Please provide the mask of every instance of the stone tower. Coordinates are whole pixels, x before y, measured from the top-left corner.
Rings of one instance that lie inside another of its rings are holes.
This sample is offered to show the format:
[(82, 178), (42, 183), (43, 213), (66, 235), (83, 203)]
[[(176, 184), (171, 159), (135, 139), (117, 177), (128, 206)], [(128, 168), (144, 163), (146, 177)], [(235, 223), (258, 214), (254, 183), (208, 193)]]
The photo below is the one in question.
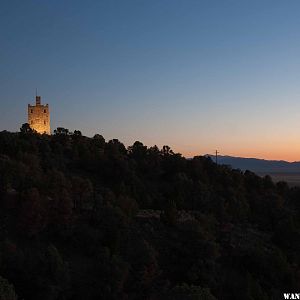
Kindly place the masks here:
[(39, 133), (42, 134), (47, 133), (45, 134), (49, 134), (51, 133), (50, 128), (50, 113), (49, 106), (48, 104), (44, 105), (41, 104), (41, 96), (36, 96), (36, 103), (37, 104), (33, 105), (28, 104), (28, 123), (32, 129), (33, 129)]

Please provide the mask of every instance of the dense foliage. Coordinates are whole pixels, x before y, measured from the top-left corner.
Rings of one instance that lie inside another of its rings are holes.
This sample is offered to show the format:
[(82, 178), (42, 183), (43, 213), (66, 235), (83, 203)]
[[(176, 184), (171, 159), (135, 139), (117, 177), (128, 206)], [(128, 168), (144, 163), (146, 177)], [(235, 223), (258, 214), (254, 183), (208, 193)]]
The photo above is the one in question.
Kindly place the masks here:
[(283, 182), (274, 184), (269, 176), (262, 178), (249, 171), (232, 170), (229, 166), (217, 165), (209, 158), (199, 156), (192, 159), (186, 159), (165, 146), (161, 149), (155, 146), (149, 148), (138, 142), (127, 148), (116, 138), (107, 142), (98, 134), (91, 138), (82, 136), (80, 130), (72, 133), (63, 128), (58, 128), (53, 136), (35, 134), (26, 123), (19, 133), (0, 132), (0, 300), (23, 299), (27, 300), (108, 299), (226, 299), (262, 300), (267, 299), (283, 299), (283, 292), (300, 292), (300, 188), (290, 188)]

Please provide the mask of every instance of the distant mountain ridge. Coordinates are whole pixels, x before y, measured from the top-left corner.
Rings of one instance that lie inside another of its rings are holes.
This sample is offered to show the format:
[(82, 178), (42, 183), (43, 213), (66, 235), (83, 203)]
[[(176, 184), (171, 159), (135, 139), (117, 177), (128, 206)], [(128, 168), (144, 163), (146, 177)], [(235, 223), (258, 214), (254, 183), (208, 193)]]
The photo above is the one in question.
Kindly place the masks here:
[[(232, 166), (232, 168), (244, 170), (249, 170), (254, 172), (267, 173), (300, 173), (300, 161), (290, 162), (285, 161), (281, 160), (269, 160), (254, 158), (249, 158), (229, 156), (218, 156), (218, 163)], [(215, 156), (210, 154), (205, 155), (211, 157), (212, 160), (215, 161)]]

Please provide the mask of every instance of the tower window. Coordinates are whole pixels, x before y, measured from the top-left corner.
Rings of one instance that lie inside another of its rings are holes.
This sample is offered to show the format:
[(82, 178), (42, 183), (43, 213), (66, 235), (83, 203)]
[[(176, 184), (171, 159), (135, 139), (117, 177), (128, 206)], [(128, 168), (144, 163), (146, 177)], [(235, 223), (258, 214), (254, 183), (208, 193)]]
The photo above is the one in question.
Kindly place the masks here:
[(31, 108), (31, 113), (33, 113), (33, 110)]
[(44, 113), (46, 113), (46, 110), (44, 110)]
[(44, 125), (46, 125), (46, 121), (44, 121)]

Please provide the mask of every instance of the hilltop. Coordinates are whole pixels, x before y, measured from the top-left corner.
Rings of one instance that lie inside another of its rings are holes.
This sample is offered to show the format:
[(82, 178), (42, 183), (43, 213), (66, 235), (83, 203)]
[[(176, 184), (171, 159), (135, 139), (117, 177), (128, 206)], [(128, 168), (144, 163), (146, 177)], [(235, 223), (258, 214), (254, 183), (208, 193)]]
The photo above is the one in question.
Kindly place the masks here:
[[(300, 162), (296, 161), (294, 162), (290, 162), (282, 160), (269, 160), (254, 158), (237, 157), (231, 156), (226, 156), (218, 155), (218, 162), (221, 164), (229, 165), (236, 169), (240, 169), (244, 171), (246, 170), (250, 170), (257, 173), (300, 173)], [(211, 159), (215, 160), (215, 155), (206, 155), (212, 158)]]
[(300, 244), (300, 188), (291, 188), (284, 182), (274, 183), (270, 176), (260, 177), (253, 172), (240, 170), (224, 165), (216, 165), (209, 157), (199, 156), (187, 160), (167, 146), (160, 149), (155, 146), (148, 147), (138, 141), (127, 148), (117, 139), (107, 141), (98, 133), (92, 138), (84, 137), (79, 130), (72, 132), (64, 128), (58, 128), (52, 136), (36, 134), (25, 124), (19, 133), (0, 132), (0, 290), (5, 300), (22, 299), (26, 300), (45, 299), (53, 300), (96, 299), (231, 299), (282, 299), (282, 293), (300, 290), (300, 274), (299, 260)]

